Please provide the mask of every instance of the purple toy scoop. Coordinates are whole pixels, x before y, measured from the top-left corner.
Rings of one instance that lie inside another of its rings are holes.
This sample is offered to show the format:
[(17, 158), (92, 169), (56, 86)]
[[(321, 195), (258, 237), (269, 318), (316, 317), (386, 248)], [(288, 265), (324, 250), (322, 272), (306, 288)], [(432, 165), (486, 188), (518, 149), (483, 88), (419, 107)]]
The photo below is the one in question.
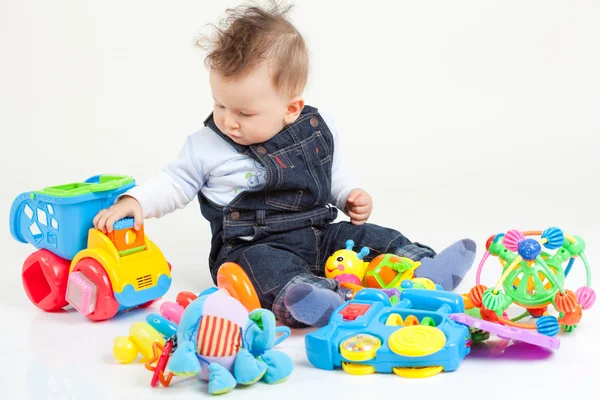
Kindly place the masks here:
[(560, 340), (554, 337), (550, 337), (530, 330), (507, 326), (479, 319), (466, 314), (459, 313), (449, 315), (449, 318), (459, 323), (477, 328), (497, 335), (502, 338), (516, 340), (527, 343), (550, 349), (558, 349), (560, 346)]

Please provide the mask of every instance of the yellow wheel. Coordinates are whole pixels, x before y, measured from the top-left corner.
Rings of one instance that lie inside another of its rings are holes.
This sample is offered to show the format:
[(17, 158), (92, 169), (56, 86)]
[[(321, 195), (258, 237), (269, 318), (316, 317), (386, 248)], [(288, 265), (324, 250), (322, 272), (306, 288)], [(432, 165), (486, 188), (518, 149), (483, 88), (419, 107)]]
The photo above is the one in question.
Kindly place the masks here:
[(377, 350), (381, 347), (381, 342), (377, 337), (367, 334), (358, 334), (347, 339), (340, 344), (340, 352), (343, 358), (353, 361), (366, 361), (375, 358)]
[(370, 365), (362, 364), (356, 364), (352, 363), (342, 362), (342, 367), (345, 372), (349, 374), (356, 375), (365, 375), (372, 374), (376, 371), (375, 370), (374, 366)]
[(400, 376), (407, 378), (425, 378), (433, 376), (443, 371), (443, 366), (431, 366), (429, 367), (417, 367), (411, 368), (395, 367), (392, 369), (394, 373)]
[(398, 330), (391, 334), (388, 340), (389, 348), (395, 353), (403, 356), (412, 357), (420, 357), (430, 355), (435, 353), (442, 349), (446, 343), (446, 338), (444, 333), (439, 329), (434, 327), (423, 325), (406, 326)]

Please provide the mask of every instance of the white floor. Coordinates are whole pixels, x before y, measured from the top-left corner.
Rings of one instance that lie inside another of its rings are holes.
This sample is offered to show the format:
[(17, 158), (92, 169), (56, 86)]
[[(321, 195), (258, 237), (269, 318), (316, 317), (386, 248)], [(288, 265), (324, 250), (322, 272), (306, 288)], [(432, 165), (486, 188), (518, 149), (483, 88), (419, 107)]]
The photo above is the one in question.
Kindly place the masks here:
[[(150, 388), (151, 375), (142, 364), (119, 365), (112, 357), (112, 343), (115, 336), (126, 335), (131, 324), (143, 320), (146, 313), (157, 312), (158, 308), (136, 311), (102, 323), (92, 323), (73, 311), (54, 314), (44, 313), (30, 304), (20, 285), (19, 267), (30, 249), (26, 246), (5, 242), (2, 247), (10, 249), (4, 255), (5, 265), (0, 298), (0, 344), (1, 386), (8, 399), (71, 399), (102, 400), (128, 398), (190, 398), (207, 397), (205, 383), (192, 378), (185, 380), (176, 378), (170, 388)], [(494, 342), (475, 348), (456, 371), (421, 380), (411, 380), (393, 375), (350, 376), (340, 371), (322, 371), (310, 366), (304, 354), (304, 336), (308, 331), (296, 331), (278, 348), (290, 355), (295, 363), (295, 370), (287, 382), (276, 386), (269, 386), (261, 383), (226, 394), (227, 398), (337, 398), (345, 398), (417, 395), (421, 398), (472, 397), (507, 399), (514, 393), (523, 398), (575, 398), (589, 389), (598, 388), (600, 380), (598, 334), (600, 327), (599, 308), (595, 307), (584, 313), (582, 324), (571, 334), (561, 333), (561, 349), (552, 352), (521, 344), (511, 346), (502, 352), (494, 348)], [(577, 232), (588, 241), (587, 254), (593, 270), (597, 271), (600, 257), (598, 232), (589, 229)], [(568, 287), (574, 290), (584, 283), (584, 267), (579, 261), (568, 279)], [(171, 301), (179, 291), (203, 289), (186, 287), (186, 274), (183, 270), (166, 299)], [(489, 285), (500, 276), (497, 261), (489, 260), (484, 271), (484, 279)], [(474, 283), (474, 268), (458, 291), (467, 291)]]

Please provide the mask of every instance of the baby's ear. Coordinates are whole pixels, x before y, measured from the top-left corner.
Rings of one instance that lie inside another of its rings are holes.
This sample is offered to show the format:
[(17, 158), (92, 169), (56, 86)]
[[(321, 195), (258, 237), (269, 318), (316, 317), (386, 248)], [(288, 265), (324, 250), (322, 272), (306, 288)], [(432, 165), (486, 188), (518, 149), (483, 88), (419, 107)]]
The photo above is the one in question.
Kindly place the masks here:
[(288, 105), (284, 119), (285, 124), (290, 124), (296, 121), (300, 114), (303, 108), (305, 103), (303, 97), (298, 96), (289, 101)]

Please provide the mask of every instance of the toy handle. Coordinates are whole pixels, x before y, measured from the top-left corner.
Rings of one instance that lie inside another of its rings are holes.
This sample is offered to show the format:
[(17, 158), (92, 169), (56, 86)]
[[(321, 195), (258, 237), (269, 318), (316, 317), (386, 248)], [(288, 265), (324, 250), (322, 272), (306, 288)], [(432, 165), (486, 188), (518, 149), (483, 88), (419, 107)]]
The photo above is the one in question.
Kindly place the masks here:
[(281, 327), (276, 327), (276, 334), (281, 333), (283, 334), (277, 338), (275, 342), (274, 347), (278, 345), (286, 339), (288, 338), (291, 332), (289, 327), (285, 326), (279, 326)]
[(261, 307), (261, 305), (256, 292), (249, 278), (242, 268), (238, 264), (231, 262), (226, 262), (220, 266), (217, 275), (217, 287), (220, 289), (225, 289), (232, 297), (236, 299), (250, 312)]
[(486, 250), (481, 260), (476, 273), (476, 285), (480, 285), (482, 270), (485, 263), (490, 254), (488, 250)]

